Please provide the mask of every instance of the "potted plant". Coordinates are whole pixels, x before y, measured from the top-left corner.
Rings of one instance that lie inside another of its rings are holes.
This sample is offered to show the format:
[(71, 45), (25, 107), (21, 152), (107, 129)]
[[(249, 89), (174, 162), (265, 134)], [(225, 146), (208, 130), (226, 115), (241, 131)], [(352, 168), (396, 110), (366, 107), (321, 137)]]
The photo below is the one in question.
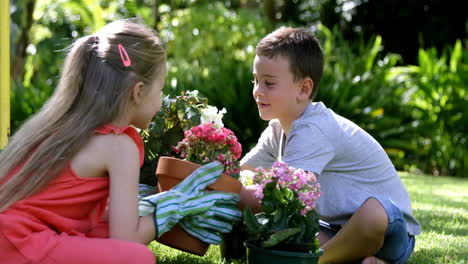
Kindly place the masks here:
[(186, 177), (195, 169), (216, 160), (221, 162), (224, 167), (224, 174), (213, 184), (207, 187), (214, 190), (239, 193), (242, 185), (238, 180), (240, 168), (238, 160), (240, 158), (242, 149), (240, 144), (232, 131), (217, 124), (213, 123), (206, 123), (194, 127), (184, 132), (185, 138), (172, 148), (178, 158), (170, 157), (160, 157), (156, 173), (158, 177), (158, 187), (160, 191), (169, 190)]
[(244, 243), (247, 249), (247, 262), (259, 264), (266, 263), (318, 263), (318, 258), (322, 254), (317, 237), (319, 230), (319, 218), (317, 213), (314, 209), (316, 201), (320, 195), (320, 186), (314, 174), (303, 170), (290, 167), (285, 163), (276, 161), (269, 172), (258, 167), (250, 182), (256, 186), (255, 197), (261, 199), (262, 213), (253, 214), (250, 208), (244, 209), (244, 223), (250, 238)]
[(157, 186), (157, 177), (155, 177), (155, 173), (160, 156), (173, 156), (173, 146), (183, 139), (185, 131), (204, 122), (221, 122), (222, 117), (226, 110), (218, 111), (216, 107), (209, 105), (207, 99), (200, 96), (197, 90), (184, 92), (175, 97), (167, 96), (162, 99), (162, 103), (160, 111), (156, 114), (147, 130), (139, 131), (143, 140), (145, 149), (145, 158), (144, 163), (140, 172), (140, 183), (152, 186)]
[[(142, 132), (145, 146), (147, 164), (146, 172), (150, 171), (153, 178), (157, 178), (157, 188), (159, 192), (171, 189), (200, 166), (216, 160), (220, 161), (224, 166), (224, 174), (214, 183), (208, 186), (208, 189), (228, 192), (239, 193), (243, 185), (237, 180), (239, 173), (239, 168), (238, 158), (240, 158), (242, 149), (236, 137), (232, 131), (223, 127), (222, 118), (226, 112), (225, 108), (220, 111), (215, 107), (208, 105), (206, 100), (199, 97), (197, 91), (184, 93), (176, 98), (164, 98), (161, 110), (154, 119), (149, 130)], [(190, 235), (180, 225), (176, 225), (168, 232), (159, 238), (158, 242), (193, 254), (204, 255), (210, 245)], [(146, 183), (150, 177), (144, 176), (140, 179), (140, 183)], [(156, 177), (154, 177), (154, 170), (152, 165), (156, 163)], [(149, 184), (154, 186), (154, 181)]]
[[(196, 126), (184, 132), (185, 138), (177, 144), (174, 148), (175, 153), (182, 159), (171, 157), (160, 157), (156, 173), (158, 180), (158, 191), (165, 191), (171, 189), (200, 166), (216, 160), (220, 161), (224, 166), (224, 174), (214, 183), (208, 186), (208, 189), (236, 193), (240, 194), (242, 184), (235, 178), (239, 172), (239, 168), (238, 159), (241, 155), (241, 147), (232, 131), (212, 123), (209, 123)], [(210, 245), (197, 239), (186, 232), (177, 224), (173, 229), (163, 235), (158, 241), (172, 247), (203, 256)]]

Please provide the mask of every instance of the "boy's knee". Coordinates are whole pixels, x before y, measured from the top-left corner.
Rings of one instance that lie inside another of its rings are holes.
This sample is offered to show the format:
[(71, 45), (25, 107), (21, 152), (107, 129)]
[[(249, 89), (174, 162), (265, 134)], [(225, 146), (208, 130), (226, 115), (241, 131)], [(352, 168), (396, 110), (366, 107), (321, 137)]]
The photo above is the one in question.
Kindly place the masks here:
[(374, 198), (370, 198), (364, 202), (357, 212), (360, 216), (360, 220), (362, 228), (361, 232), (371, 241), (373, 241), (377, 245), (382, 246), (384, 240), (388, 225), (388, 216), (386, 211), (382, 204), (378, 200)]

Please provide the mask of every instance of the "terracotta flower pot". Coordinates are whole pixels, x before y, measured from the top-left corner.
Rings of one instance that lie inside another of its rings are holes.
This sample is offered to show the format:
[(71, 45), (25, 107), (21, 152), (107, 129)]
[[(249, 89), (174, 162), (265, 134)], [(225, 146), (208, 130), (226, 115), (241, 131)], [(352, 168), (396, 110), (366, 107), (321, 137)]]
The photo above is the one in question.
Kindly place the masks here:
[[(175, 158), (169, 157), (161, 157), (158, 162), (158, 166), (156, 172), (158, 179), (158, 191), (160, 192), (169, 190), (175, 186), (202, 165)], [(192, 236), (177, 224), (170, 230), (159, 238), (158, 241), (163, 244), (183, 251), (202, 256), (206, 253), (210, 245)], [(242, 186), (241, 182), (223, 173), (216, 182), (206, 187), (210, 190), (222, 191), (240, 194)]]

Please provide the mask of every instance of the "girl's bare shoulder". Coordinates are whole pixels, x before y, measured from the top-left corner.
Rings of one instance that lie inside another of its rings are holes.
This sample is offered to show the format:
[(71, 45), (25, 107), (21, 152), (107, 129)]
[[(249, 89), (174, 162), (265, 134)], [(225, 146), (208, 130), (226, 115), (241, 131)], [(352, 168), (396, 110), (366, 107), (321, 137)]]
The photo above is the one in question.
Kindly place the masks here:
[(97, 134), (92, 136), (86, 145), (72, 158), (71, 163), (72, 168), (78, 176), (86, 178), (99, 177), (108, 177), (110, 168), (124, 166), (138, 162), (139, 154), (138, 149), (131, 138), (125, 134), (103, 134), (105, 135)]

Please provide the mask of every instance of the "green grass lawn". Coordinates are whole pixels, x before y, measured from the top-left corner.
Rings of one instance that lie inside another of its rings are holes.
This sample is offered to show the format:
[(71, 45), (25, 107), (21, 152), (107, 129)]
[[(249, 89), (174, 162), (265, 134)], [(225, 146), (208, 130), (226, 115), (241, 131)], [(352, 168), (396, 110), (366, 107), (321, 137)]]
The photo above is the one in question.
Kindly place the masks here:
[[(413, 212), (415, 216), (421, 223), (423, 232), (417, 237), (415, 251), (407, 263), (412, 264), (468, 264), (468, 179), (414, 175), (402, 172), (400, 174), (412, 200)], [(158, 264), (192, 263), (199, 264), (242, 264), (244, 261), (227, 262), (221, 259), (218, 246), (211, 246), (205, 257), (199, 257), (170, 248), (156, 242), (149, 245), (157, 257)]]

